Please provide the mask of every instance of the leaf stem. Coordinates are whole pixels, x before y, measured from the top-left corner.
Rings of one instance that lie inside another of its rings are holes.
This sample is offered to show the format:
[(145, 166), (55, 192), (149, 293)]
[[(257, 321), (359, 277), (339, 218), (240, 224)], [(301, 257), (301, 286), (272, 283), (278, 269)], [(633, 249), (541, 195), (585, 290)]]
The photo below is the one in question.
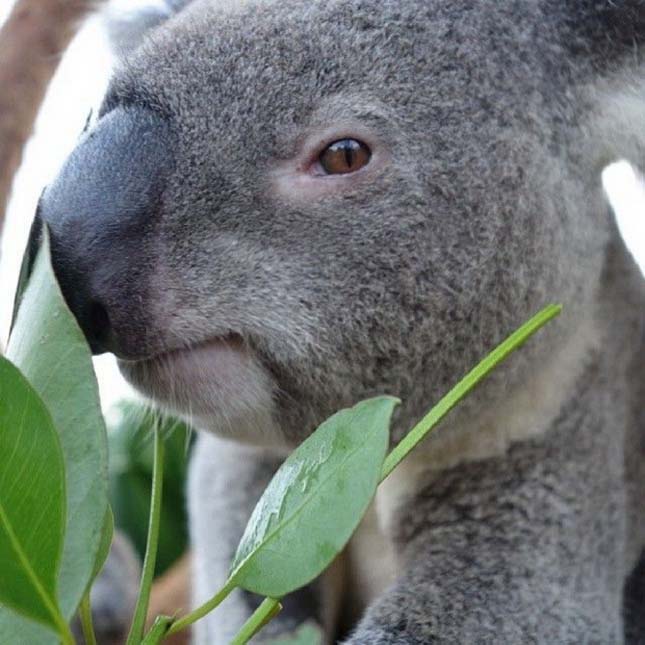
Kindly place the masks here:
[(160, 615), (162, 616), (157, 616), (153, 625), (141, 643), (141, 645), (158, 645), (164, 639), (167, 634), (168, 628), (173, 619), (171, 617)]
[(525, 323), (489, 354), (449, 391), (398, 444), (385, 459), (381, 474), (382, 482), (396, 467), (458, 403), (463, 398), (500, 363), (523, 344), (537, 331), (561, 312), (563, 306), (551, 304), (547, 306)]
[(187, 614), (182, 618), (174, 622), (167, 631), (167, 635), (173, 634), (185, 628), (200, 619), (218, 606), (233, 590), (236, 586), (233, 580), (229, 579), (221, 589), (209, 600), (191, 612)]
[(282, 607), (278, 599), (270, 598), (265, 598), (249, 619), (244, 624), (238, 633), (231, 642), (231, 645), (244, 645), (267, 623), (278, 614)]
[(149, 523), (146, 549), (138, 598), (130, 631), (126, 645), (138, 645), (143, 638), (144, 630), (156, 560), (158, 545), (162, 495), (164, 443), (159, 428), (154, 428), (154, 450), (153, 465), (152, 488)]
[(59, 626), (59, 634), (61, 638), (62, 645), (76, 645), (76, 641), (72, 633), (68, 623), (61, 619), (62, 621)]
[(90, 597), (89, 589), (82, 598), (79, 608), (79, 613), (84, 639), (86, 645), (97, 645), (91, 610)]

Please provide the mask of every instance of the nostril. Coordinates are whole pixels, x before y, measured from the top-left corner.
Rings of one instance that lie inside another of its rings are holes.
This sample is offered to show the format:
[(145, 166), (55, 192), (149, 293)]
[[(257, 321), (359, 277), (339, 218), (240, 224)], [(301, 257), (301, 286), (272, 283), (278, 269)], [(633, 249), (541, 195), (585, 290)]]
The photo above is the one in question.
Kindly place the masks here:
[(88, 333), (90, 344), (95, 352), (98, 346), (105, 345), (110, 333), (110, 321), (108, 313), (105, 307), (100, 302), (92, 302), (89, 307), (88, 312)]

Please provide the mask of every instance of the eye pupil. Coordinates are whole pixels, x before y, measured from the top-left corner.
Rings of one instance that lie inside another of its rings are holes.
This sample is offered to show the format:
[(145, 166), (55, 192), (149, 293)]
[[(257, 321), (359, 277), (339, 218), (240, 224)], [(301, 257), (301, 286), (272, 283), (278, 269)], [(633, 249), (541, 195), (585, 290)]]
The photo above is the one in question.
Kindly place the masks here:
[(344, 148), (345, 154), (345, 158), (346, 164), (348, 168), (351, 168), (353, 164), (354, 152), (349, 146)]
[(371, 152), (368, 146), (357, 140), (348, 138), (336, 141), (327, 146), (320, 155), (319, 160), (321, 166), (326, 174), (346, 174), (355, 172), (365, 166), (369, 161), (371, 157)]

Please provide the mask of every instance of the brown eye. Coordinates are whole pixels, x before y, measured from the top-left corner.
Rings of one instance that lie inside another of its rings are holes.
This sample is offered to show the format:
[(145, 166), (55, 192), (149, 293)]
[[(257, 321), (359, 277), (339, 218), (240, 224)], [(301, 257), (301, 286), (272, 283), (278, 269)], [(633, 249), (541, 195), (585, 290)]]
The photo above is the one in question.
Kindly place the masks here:
[(332, 143), (320, 154), (319, 161), (322, 168), (326, 174), (346, 174), (354, 172), (364, 167), (369, 161), (371, 157), (371, 151), (367, 145), (355, 139), (342, 139)]

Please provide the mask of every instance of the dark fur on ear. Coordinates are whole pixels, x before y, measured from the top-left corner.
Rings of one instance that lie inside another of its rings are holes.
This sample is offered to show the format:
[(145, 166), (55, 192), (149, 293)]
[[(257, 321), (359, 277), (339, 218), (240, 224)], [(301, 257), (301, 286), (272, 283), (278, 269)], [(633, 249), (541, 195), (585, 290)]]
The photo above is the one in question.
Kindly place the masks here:
[(575, 52), (591, 56), (597, 63), (599, 67), (612, 67), (626, 56), (639, 60), (639, 48), (645, 44), (645, 0), (585, 0), (580, 2), (562, 3), (556, 0), (556, 4), (567, 9), (574, 36), (570, 42)]
[(146, 33), (164, 22), (184, 8), (192, 0), (163, 0), (158, 2), (133, 8), (125, 8), (119, 5), (110, 7), (107, 12), (106, 21), (106, 28), (113, 53), (119, 58), (124, 58), (136, 49), (143, 39)]

